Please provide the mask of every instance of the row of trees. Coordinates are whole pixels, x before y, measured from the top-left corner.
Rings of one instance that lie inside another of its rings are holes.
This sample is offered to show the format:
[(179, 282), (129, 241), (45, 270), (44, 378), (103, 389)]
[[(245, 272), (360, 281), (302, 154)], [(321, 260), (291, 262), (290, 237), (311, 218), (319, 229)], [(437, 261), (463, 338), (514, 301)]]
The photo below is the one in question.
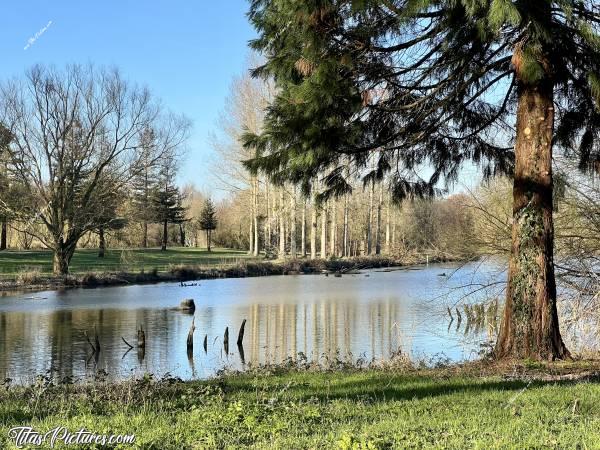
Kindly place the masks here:
[(413, 254), (434, 254), (451, 258), (468, 258), (478, 251), (468, 238), (473, 232), (473, 211), (469, 206), (469, 199), (462, 194), (439, 200), (417, 199), (398, 205), (393, 202), (384, 184), (366, 187), (358, 186), (353, 194), (318, 204), (314, 197), (305, 198), (297, 188), (271, 186), (264, 180), (260, 180), (256, 198), (256, 217), (246, 203), (252, 192), (241, 191), (224, 201), (219, 207), (222, 226), (214, 238), (224, 247), (246, 249), (253, 254), (265, 254), (271, 257), (305, 257), (316, 258), (373, 255), (392, 255), (406, 257)]
[[(356, 173), (348, 178), (353, 192), (324, 199), (322, 195), (327, 189), (326, 183), (317, 183), (311, 193), (303, 191), (301, 184), (292, 182), (282, 177), (271, 178), (268, 174), (250, 171), (243, 162), (253, 157), (254, 150), (243, 145), (244, 132), (251, 131), (257, 133), (263, 129), (265, 114), (278, 91), (272, 80), (255, 79), (246, 73), (232, 81), (226, 105), (218, 124), (218, 132), (213, 135), (211, 141), (215, 156), (213, 163), (214, 185), (229, 194), (219, 209), (223, 225), (214, 237), (222, 246), (244, 249), (257, 256), (263, 252), (269, 256), (290, 257), (318, 257), (387, 254), (404, 255), (413, 252), (428, 252), (463, 258), (474, 254), (476, 250), (468, 239), (453, 239), (449, 237), (451, 232), (456, 236), (465, 236), (472, 233), (470, 210), (461, 196), (450, 199), (431, 202), (415, 198), (400, 205), (393, 199), (393, 177), (387, 176), (380, 180), (372, 179), (365, 183)], [(247, 62), (248, 67), (254, 67), (264, 62), (258, 55), (251, 54)]]

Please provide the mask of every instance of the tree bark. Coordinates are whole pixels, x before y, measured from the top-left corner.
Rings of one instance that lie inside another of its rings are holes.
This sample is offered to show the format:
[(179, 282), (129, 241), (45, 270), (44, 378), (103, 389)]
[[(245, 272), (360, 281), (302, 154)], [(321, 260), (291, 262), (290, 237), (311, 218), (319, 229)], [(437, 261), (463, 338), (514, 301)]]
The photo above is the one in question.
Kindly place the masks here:
[(374, 193), (374, 183), (372, 180), (369, 193), (369, 201), (367, 222), (366, 239), (366, 254), (371, 256), (372, 252), (372, 217), (373, 213)]
[(385, 251), (386, 255), (390, 255), (390, 245), (391, 239), (390, 241), (391, 235), (390, 237), (391, 229), (391, 194), (388, 192), (386, 204), (386, 217), (385, 240)]
[(164, 221), (163, 222), (163, 231), (162, 240), (161, 251), (166, 251), (167, 247), (168, 235), (168, 221), (166, 220)]
[(331, 215), (330, 232), (330, 252), (331, 256), (337, 256), (337, 213), (336, 202), (332, 199), (330, 202)]
[(499, 336), (495, 351), (496, 357), (512, 357), (551, 360), (569, 357), (569, 353), (561, 337), (557, 312), (553, 254), (553, 242), (554, 238), (552, 208), (553, 183), (552, 172), (552, 143), (554, 123), (553, 83), (549, 78), (532, 85), (522, 82), (519, 77), (518, 88), (517, 131), (515, 151), (516, 158), (513, 197), (512, 245), (509, 265), (507, 295)]
[(105, 256), (106, 245), (104, 228), (100, 227), (98, 231), (99, 241), (99, 248), (98, 257), (100, 258), (104, 258)]
[(303, 258), (305, 258), (307, 254), (306, 245), (306, 234), (307, 236), (306, 229), (306, 201), (307, 200), (303, 199), (302, 211), (302, 215), (301, 220), (302, 220), (301, 227), (301, 254)]
[(183, 247), (185, 247), (186, 236), (185, 232), (185, 228), (183, 223), (180, 223), (179, 225), (180, 237), (180, 245)]
[(320, 253), (321, 251), (320, 257), (324, 259), (327, 257), (327, 214), (327, 206), (323, 205), (321, 209), (321, 240)]
[(382, 214), (383, 192), (383, 186), (380, 182), (379, 189), (379, 195), (377, 205), (376, 229), (376, 233), (375, 242), (376, 240), (375, 251), (376, 255), (381, 255), (381, 238), (382, 232), (381, 228), (382, 222)]
[(209, 252), (211, 252), (211, 231), (212, 230), (208, 229), (206, 231), (207, 250)]
[(265, 182), (265, 191), (266, 209), (266, 213), (265, 236), (265, 240), (264, 245), (270, 248), (272, 244), (272, 225), (271, 223), (272, 219), (270, 205), (270, 185), (267, 178)]
[(254, 219), (252, 216), (250, 220), (249, 239), (249, 246), (248, 255), (252, 255), (254, 247)]
[(2, 220), (1, 226), (0, 237), (0, 251), (8, 249), (7, 248), (7, 222), (6, 220)]
[(316, 202), (313, 197), (312, 205), (311, 226), (310, 247), (311, 245), (310, 252), (310, 258), (313, 260), (317, 258), (317, 243), (318, 211)]
[(344, 206), (343, 229), (343, 249), (342, 256), (345, 257), (349, 256), (350, 249), (349, 248), (349, 219), (348, 215), (349, 205), (349, 194), (344, 195)]
[(285, 231), (284, 208), (284, 204), (285, 200), (283, 186), (280, 191), (279, 219), (279, 258), (285, 258), (286, 252), (286, 240)]
[(294, 185), (292, 192), (290, 203), (291, 214), (290, 215), (290, 253), (292, 258), (297, 258), (297, 240), (296, 242), (297, 234), (297, 217), (296, 192), (296, 188)]
[(70, 262), (72, 258), (75, 248), (74, 244), (73, 246), (67, 245), (61, 237), (56, 244), (54, 249), (53, 256), (53, 271), (55, 275), (68, 275)]
[(258, 199), (258, 179), (254, 176), (253, 183), (253, 216), (254, 238), (254, 243), (253, 256), (258, 256), (260, 251), (259, 225)]
[(148, 246), (148, 224), (145, 220), (143, 223), (143, 229), (142, 246), (143, 248), (147, 248)]

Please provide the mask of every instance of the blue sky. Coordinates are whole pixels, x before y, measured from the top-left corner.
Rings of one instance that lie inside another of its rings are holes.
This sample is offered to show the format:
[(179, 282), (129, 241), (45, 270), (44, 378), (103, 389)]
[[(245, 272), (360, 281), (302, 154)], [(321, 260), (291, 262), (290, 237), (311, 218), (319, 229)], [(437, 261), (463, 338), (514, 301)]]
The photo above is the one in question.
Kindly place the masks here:
[[(193, 182), (201, 190), (210, 190), (209, 164), (210, 148), (208, 141), (209, 132), (216, 128), (216, 121), (223, 106), (233, 77), (242, 73), (248, 51), (247, 42), (255, 35), (245, 16), (248, 6), (247, 0), (226, 0), (218, 2), (205, 0), (151, 0), (55, 1), (28, 0), (20, 2), (11, 2), (3, 6), (0, 17), (1, 79), (23, 74), (26, 69), (37, 63), (53, 64), (59, 67), (69, 63), (92, 63), (102, 66), (117, 66), (128, 79), (148, 86), (170, 110), (187, 115), (194, 123), (187, 159), (182, 166), (180, 182)], [(25, 50), (29, 40), (52, 21), (42, 34)]]

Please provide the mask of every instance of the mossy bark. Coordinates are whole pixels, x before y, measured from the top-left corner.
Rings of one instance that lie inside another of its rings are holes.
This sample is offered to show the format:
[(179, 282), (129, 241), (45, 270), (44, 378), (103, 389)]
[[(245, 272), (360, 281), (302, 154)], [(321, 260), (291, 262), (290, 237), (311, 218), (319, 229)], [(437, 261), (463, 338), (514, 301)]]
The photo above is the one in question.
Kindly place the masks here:
[(556, 300), (556, 289), (553, 256), (553, 244), (554, 238), (552, 206), (553, 185), (552, 170), (552, 141), (554, 125), (553, 82), (549, 77), (535, 84), (519, 81), (518, 87), (517, 136), (515, 150), (516, 155), (513, 200), (512, 246), (509, 267), (506, 303), (498, 341), (495, 351), (497, 357), (512, 357), (550, 360), (567, 358), (569, 354), (560, 334)]

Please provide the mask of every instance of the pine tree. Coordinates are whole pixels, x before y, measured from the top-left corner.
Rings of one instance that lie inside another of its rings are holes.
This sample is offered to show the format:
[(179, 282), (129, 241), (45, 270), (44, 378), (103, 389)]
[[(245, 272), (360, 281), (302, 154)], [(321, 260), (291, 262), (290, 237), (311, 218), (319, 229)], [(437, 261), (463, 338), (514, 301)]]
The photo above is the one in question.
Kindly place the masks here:
[(210, 252), (211, 250), (211, 245), (212, 231), (217, 228), (218, 222), (216, 215), (216, 211), (212, 202), (210, 198), (206, 200), (200, 216), (198, 220), (200, 228), (206, 232), (207, 247), (207, 251)]
[(186, 221), (186, 215), (187, 209), (183, 205), (183, 197), (178, 187), (174, 185), (175, 169), (175, 160), (171, 157), (166, 156), (162, 158), (159, 174), (159, 181), (154, 189), (152, 194), (153, 216), (154, 221), (163, 225), (162, 236), (161, 250), (165, 252), (168, 242), (168, 224), (180, 224)]
[[(348, 160), (366, 185), (389, 174), (392, 198), (434, 195), (442, 182), (454, 182), (464, 161), (478, 163), (485, 178), (500, 173), (514, 175), (513, 237), (505, 309), (495, 355), (499, 357), (566, 358), (569, 354), (559, 332), (554, 271), (552, 203), (553, 188), (552, 149), (579, 159), (581, 169), (591, 171), (600, 169), (600, 7), (592, 0), (531, 1), (491, 0), (252, 0), (249, 17), (260, 35), (251, 45), (267, 56), (267, 62), (254, 71), (254, 75), (275, 78), (279, 92), (268, 111), (262, 134), (245, 134), (245, 144), (259, 155), (246, 163), (251, 170), (265, 172), (275, 179), (300, 183), (308, 192), (317, 178), (326, 184), (325, 197), (351, 191), (351, 184), (344, 175)], [(433, 175), (425, 181), (415, 176), (425, 166), (433, 167)]]
[(92, 219), (96, 225), (96, 232), (99, 238), (98, 253), (98, 258), (104, 258), (106, 250), (106, 233), (110, 231), (119, 230), (123, 229), (128, 223), (127, 219), (119, 215), (119, 208), (123, 203), (126, 196), (122, 189), (120, 189), (115, 178), (111, 176), (110, 170), (100, 181), (98, 189), (102, 200), (94, 210), (94, 216)]
[(156, 137), (153, 129), (147, 127), (141, 133), (139, 139), (139, 147), (140, 149), (137, 160), (133, 166), (133, 170), (131, 182), (131, 194), (135, 220), (140, 222), (142, 226), (142, 240), (141, 245), (144, 249), (148, 247), (148, 224), (153, 222), (155, 217), (155, 208), (152, 197), (158, 181), (158, 161), (156, 155)]

